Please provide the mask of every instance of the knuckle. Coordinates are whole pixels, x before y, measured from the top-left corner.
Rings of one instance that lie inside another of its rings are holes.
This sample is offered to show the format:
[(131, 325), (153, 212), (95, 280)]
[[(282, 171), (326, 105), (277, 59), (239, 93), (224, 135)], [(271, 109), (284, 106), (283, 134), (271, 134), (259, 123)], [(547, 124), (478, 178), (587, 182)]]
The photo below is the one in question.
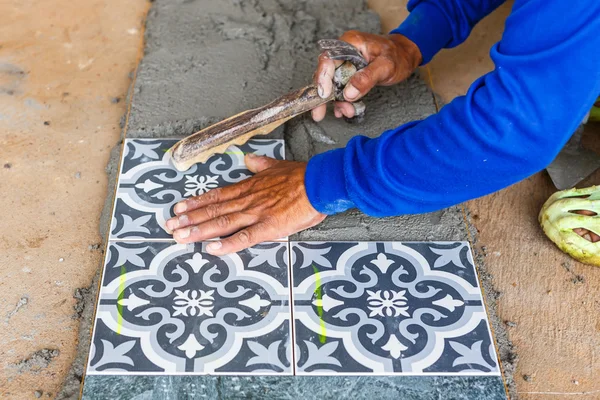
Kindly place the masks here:
[(354, 86), (360, 91), (364, 90), (364, 88), (371, 86), (372, 78), (372, 73), (370, 70), (366, 69), (356, 74), (351, 78), (351, 82), (353, 86)]
[(344, 41), (358, 48), (359, 47), (365, 42), (365, 38), (364, 37), (363, 32), (356, 30), (350, 30), (346, 32), (340, 37), (340, 40)]
[(229, 226), (230, 224), (230, 219), (227, 215), (223, 215), (215, 219), (216, 225), (220, 228), (225, 228)]
[(246, 245), (247, 244), (251, 243), (251, 235), (249, 231), (247, 230), (242, 230), (237, 234), (237, 238), (240, 244)]
[(349, 30), (342, 34), (342, 35), (340, 38), (340, 40), (349, 40), (355, 38), (360, 38), (361, 36), (361, 32), (357, 30)]
[(219, 216), (220, 207), (216, 204), (211, 204), (206, 207), (206, 213), (209, 218), (212, 219), (217, 218), (215, 217)]
[(216, 189), (211, 190), (206, 193), (203, 195), (207, 202), (208, 201), (217, 201), (219, 200), (220, 192), (220, 188), (216, 188)]
[(396, 65), (396, 64), (393, 59), (388, 56), (382, 56), (380, 57), (381, 67), (388, 71), (392, 71), (395, 69)]
[(276, 216), (272, 215), (268, 215), (263, 218), (263, 223), (267, 226), (272, 228), (273, 227), (277, 227), (278, 225), (278, 219)]

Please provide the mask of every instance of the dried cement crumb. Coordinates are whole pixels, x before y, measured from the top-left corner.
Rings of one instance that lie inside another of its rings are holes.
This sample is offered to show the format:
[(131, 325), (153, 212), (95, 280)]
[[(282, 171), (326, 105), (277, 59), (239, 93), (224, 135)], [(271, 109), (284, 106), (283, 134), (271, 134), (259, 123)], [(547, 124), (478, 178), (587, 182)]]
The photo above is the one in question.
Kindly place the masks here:
[(6, 321), (7, 321), (23, 307), (28, 304), (28, 297), (23, 295), (17, 303), (14, 309), (7, 314)]
[(43, 391), (39, 390), (37, 390), (34, 392), (34, 396), (37, 398), (39, 398), (43, 395)]
[(90, 301), (92, 291), (90, 287), (86, 288), (77, 288), (74, 293), (73, 296), (76, 300), (74, 307), (75, 312), (72, 317), (74, 319), (80, 319), (85, 309), (86, 301)]
[(25, 372), (32, 373), (38, 373), (42, 370), (48, 367), (48, 366), (52, 360), (60, 355), (60, 351), (57, 349), (41, 349), (32, 354), (27, 358), (13, 365), (21, 373)]

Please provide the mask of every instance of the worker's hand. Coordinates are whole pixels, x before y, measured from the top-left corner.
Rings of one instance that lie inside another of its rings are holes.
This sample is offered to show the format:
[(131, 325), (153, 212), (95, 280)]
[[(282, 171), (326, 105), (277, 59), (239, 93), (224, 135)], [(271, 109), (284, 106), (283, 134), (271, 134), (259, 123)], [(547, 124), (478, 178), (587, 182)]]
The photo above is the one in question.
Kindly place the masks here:
[[(356, 47), (370, 65), (354, 74), (344, 89), (344, 96), (347, 102), (334, 102), (334, 115), (339, 118), (343, 116), (350, 118), (354, 117), (355, 109), (350, 103), (356, 101), (362, 97), (376, 85), (387, 86), (398, 83), (409, 77), (422, 61), (422, 56), (417, 46), (405, 36), (399, 34), (379, 35), (355, 31), (347, 31), (339, 39)], [(324, 53), (319, 56), (319, 63), (313, 80), (318, 87), (319, 95), (323, 98), (328, 97), (333, 89), (333, 79), (335, 68), (340, 65), (343, 61), (335, 61), (328, 58)], [(326, 113), (326, 105), (324, 104), (312, 110), (312, 116), (315, 121), (319, 121), (323, 119)]]
[(245, 157), (246, 167), (256, 174), (252, 177), (230, 186), (214, 189), (202, 195), (185, 199), (174, 206), (176, 217), (169, 219), (166, 223), (174, 238), (179, 243), (188, 243), (221, 237), (232, 234), (232, 236), (210, 243), (205, 249), (212, 255), (222, 255), (239, 251), (261, 242), (278, 239), (316, 225), (325, 219), (326, 215), (320, 213), (312, 207), (306, 194), (304, 180), (306, 163), (276, 160), (268, 157), (249, 154)]

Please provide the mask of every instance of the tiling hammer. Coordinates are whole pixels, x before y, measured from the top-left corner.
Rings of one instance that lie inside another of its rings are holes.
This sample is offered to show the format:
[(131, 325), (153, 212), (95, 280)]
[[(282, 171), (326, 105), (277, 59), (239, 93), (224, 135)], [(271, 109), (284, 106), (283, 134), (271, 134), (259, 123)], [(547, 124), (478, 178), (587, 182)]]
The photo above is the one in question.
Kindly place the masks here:
[[(328, 98), (321, 98), (318, 94), (316, 85), (312, 84), (295, 91), (288, 93), (268, 104), (261, 107), (245, 111), (199, 131), (180, 141), (171, 148), (173, 162), (176, 168), (181, 171), (186, 170), (196, 163), (205, 162), (215, 153), (223, 153), (229, 146), (243, 144), (254, 136), (267, 134), (290, 119), (323, 104), (333, 100), (343, 100), (343, 89), (354, 73), (367, 65), (366, 61), (354, 46), (339, 40), (324, 39), (319, 41), (319, 47), (332, 60), (346, 61), (336, 69), (334, 76), (334, 91)], [(361, 118), (365, 110), (364, 103), (354, 103), (356, 114), (355, 118)]]

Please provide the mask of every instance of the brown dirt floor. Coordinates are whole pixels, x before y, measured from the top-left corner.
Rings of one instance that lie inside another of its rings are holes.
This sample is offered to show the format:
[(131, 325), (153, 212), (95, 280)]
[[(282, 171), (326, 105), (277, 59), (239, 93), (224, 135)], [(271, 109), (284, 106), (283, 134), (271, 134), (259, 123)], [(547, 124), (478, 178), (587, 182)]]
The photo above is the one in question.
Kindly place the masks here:
[(77, 301), (74, 297), (75, 289), (88, 286), (101, 260), (103, 248), (98, 230), (99, 216), (106, 198), (107, 184), (105, 170), (110, 151), (119, 142), (120, 130), (119, 122), (125, 111), (125, 97), (141, 46), (143, 22), (149, 3), (143, 0), (122, 1), (112, 0), (68, 0), (36, 1), (9, 0), (0, 2), (0, 341), (0, 399), (36, 399), (36, 391), (45, 398), (53, 398), (58, 391), (75, 355), (78, 321), (75, 308)]

